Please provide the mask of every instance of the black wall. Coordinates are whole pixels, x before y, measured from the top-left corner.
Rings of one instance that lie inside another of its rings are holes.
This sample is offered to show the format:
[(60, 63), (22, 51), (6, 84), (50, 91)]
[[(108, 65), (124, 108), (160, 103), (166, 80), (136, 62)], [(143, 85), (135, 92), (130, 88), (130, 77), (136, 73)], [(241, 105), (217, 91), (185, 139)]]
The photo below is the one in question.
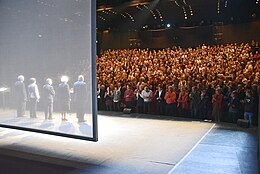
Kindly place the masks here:
[(260, 41), (260, 21), (254, 21), (254, 22), (238, 24), (233, 24), (217, 26), (208, 26), (186, 27), (174, 29), (168, 28), (170, 29), (146, 30), (140, 31), (122, 32), (118, 31), (108, 30), (102, 32), (98, 32), (98, 40), (99, 38), (98, 48), (103, 50), (112, 49), (137, 48), (163, 48), (170, 47), (174, 45), (185, 47), (195, 47), (201, 44), (222, 44), (233, 43), (250, 42), (254, 40)]

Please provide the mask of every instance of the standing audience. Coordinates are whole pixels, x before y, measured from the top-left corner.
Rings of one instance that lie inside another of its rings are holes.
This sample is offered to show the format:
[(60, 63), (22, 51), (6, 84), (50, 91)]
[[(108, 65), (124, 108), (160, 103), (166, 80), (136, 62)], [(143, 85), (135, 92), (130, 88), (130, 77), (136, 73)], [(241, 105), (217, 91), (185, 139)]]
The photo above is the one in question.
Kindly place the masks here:
[(250, 127), (251, 125), (252, 127), (253, 114), (254, 116), (253, 112), (254, 114), (254, 99), (252, 95), (252, 93), (249, 89), (248, 91), (247, 89), (246, 94), (244, 101), (244, 118), (245, 120), (249, 120)]
[(212, 112), (212, 116), (215, 121), (216, 122), (220, 122), (220, 118), (222, 113), (221, 110), (222, 112), (222, 107), (223, 95), (221, 93), (221, 89), (219, 88), (218, 87), (215, 91), (215, 93), (212, 98), (212, 104), (213, 108)]
[(239, 110), (240, 102), (237, 96), (237, 94), (234, 90), (231, 94), (231, 97), (228, 103), (228, 112), (229, 122), (233, 123), (237, 123), (237, 119), (239, 118)]
[(158, 85), (157, 90), (155, 95), (156, 101), (156, 114), (161, 115), (163, 115), (165, 112), (165, 102), (164, 98), (165, 96), (165, 92), (160, 85), (159, 87)]
[[(258, 113), (255, 106), (258, 101), (257, 90), (259, 88), (260, 74), (260, 63), (258, 42), (255, 41), (250, 44), (246, 43), (208, 46), (204, 45), (193, 48), (184, 49), (180, 47), (167, 48), (160, 50), (139, 49), (107, 50), (97, 60), (97, 77), (98, 85), (97, 92), (98, 110), (121, 111), (123, 107), (135, 109), (138, 113), (155, 113), (159, 115), (178, 116), (190, 116), (195, 119), (212, 119), (217, 122), (224, 120), (229, 120), (229, 122), (236, 123), (237, 119), (244, 113), (244, 118), (249, 120), (251, 126), (254, 119), (253, 115)], [(66, 121), (66, 114), (70, 109), (70, 103), (71, 97), (68, 83), (68, 77), (63, 76), (57, 90), (57, 97), (61, 112), (62, 120)], [(19, 76), (14, 89), (17, 105), (17, 116), (23, 116), (25, 111), (25, 104), (27, 99), (23, 76)], [(73, 87), (74, 95), (74, 104), (83, 107), (76, 109), (79, 121), (84, 120), (83, 102), (78, 98), (83, 98), (84, 94), (78, 91), (86, 91), (85, 87), (80, 90), (81, 86), (85, 85), (84, 76), (79, 76)], [(31, 78), (28, 88), (28, 98), (31, 118), (36, 118), (37, 103), (40, 97), (35, 78)], [(46, 111), (45, 118), (52, 118), (53, 99), (55, 92), (52, 86), (51, 79), (47, 79), (46, 83), (43, 88), (43, 100)]]
[(165, 115), (172, 116), (173, 116), (174, 113), (176, 117), (176, 112), (174, 104), (175, 106), (176, 102), (176, 94), (172, 86), (169, 86), (164, 98), (166, 102), (166, 106)]
[[(211, 46), (203, 45), (193, 48), (184, 49), (180, 47), (167, 48), (160, 50), (138, 49), (108, 50), (103, 52), (102, 56), (97, 59), (97, 71), (98, 83), (108, 86), (119, 84), (123, 86), (129, 85), (134, 86), (135, 103), (130, 96), (123, 93), (130, 93), (126, 88), (122, 88), (122, 93), (123, 99), (121, 103), (135, 108), (138, 113), (151, 111), (155, 110), (156, 114), (190, 116), (196, 119), (212, 119), (217, 122), (224, 121), (236, 122), (237, 119), (245, 109), (241, 101), (245, 99), (245, 91), (248, 89), (258, 88), (260, 77), (260, 66), (259, 51), (258, 42), (254, 42), (253, 44), (245, 43), (238, 44), (216, 45)], [(140, 90), (140, 86), (145, 86), (149, 87), (153, 94), (151, 100), (145, 101), (142, 94), (144, 90)], [(167, 89), (164, 95), (161, 89), (153, 90), (156, 86), (160, 85), (163, 90)], [(235, 92), (235, 98), (231, 99), (231, 92)], [(159, 98), (160, 93), (165, 96)], [(237, 99), (240, 102), (238, 107)], [(177, 115), (177, 105), (179, 112)]]
[(144, 107), (143, 105), (144, 111), (143, 111), (145, 114), (150, 113), (151, 113), (151, 105), (152, 95), (152, 91), (147, 87), (149, 86), (145, 86), (142, 92), (141, 93), (141, 97), (143, 98), (144, 102)]

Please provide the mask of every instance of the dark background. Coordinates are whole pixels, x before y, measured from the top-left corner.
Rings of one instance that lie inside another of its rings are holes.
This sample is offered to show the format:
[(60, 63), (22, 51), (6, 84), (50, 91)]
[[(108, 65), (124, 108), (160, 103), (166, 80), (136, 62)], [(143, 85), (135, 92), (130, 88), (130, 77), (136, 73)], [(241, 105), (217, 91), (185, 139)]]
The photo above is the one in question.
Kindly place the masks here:
[(11, 87), (16, 80), (17, 76), (21, 74), (25, 76), (25, 81), (27, 84), (29, 77), (35, 77), (40, 86), (44, 83), (46, 78), (51, 77), (54, 81), (54, 85), (58, 85), (61, 74), (70, 76), (70, 83), (74, 82), (79, 74), (87, 74), (86, 69), (86, 63), (90, 58), (90, 29), (90, 9), (88, 1), (68, 0), (0, 0), (0, 84)]
[[(248, 42), (255, 40), (260, 41), (259, 28), (260, 30), (260, 4), (258, 0), (213, 0), (211, 1), (205, 0), (120, 0), (97, 0), (97, 25), (98, 51), (105, 50), (110, 48), (114, 49), (133, 48), (161, 48), (170, 47), (174, 45), (181, 46), (185, 48), (190, 47), (195, 47), (201, 44), (220, 44)], [(170, 24), (169, 28), (166, 24)]]

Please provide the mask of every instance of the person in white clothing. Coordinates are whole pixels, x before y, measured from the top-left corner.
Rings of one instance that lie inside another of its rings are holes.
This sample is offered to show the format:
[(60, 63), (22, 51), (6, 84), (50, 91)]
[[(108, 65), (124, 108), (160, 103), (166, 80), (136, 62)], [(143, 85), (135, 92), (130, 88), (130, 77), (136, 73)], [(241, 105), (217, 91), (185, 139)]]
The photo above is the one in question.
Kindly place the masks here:
[(149, 86), (145, 86), (143, 91), (141, 93), (141, 97), (143, 98), (144, 102), (144, 107), (143, 107), (145, 115), (146, 113), (150, 113), (151, 111), (151, 107), (152, 91), (147, 87)]

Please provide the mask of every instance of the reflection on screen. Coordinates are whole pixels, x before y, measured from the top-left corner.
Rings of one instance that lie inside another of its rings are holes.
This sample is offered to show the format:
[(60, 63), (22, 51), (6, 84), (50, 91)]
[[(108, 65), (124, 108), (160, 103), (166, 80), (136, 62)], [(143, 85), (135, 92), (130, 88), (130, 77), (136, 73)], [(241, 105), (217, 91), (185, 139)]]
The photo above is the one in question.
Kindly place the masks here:
[(93, 136), (92, 125), (92, 93), (91, 39), (91, 1), (79, 0), (1, 0), (0, 3), (0, 102), (0, 123), (3, 124), (69, 134), (91, 137)]

